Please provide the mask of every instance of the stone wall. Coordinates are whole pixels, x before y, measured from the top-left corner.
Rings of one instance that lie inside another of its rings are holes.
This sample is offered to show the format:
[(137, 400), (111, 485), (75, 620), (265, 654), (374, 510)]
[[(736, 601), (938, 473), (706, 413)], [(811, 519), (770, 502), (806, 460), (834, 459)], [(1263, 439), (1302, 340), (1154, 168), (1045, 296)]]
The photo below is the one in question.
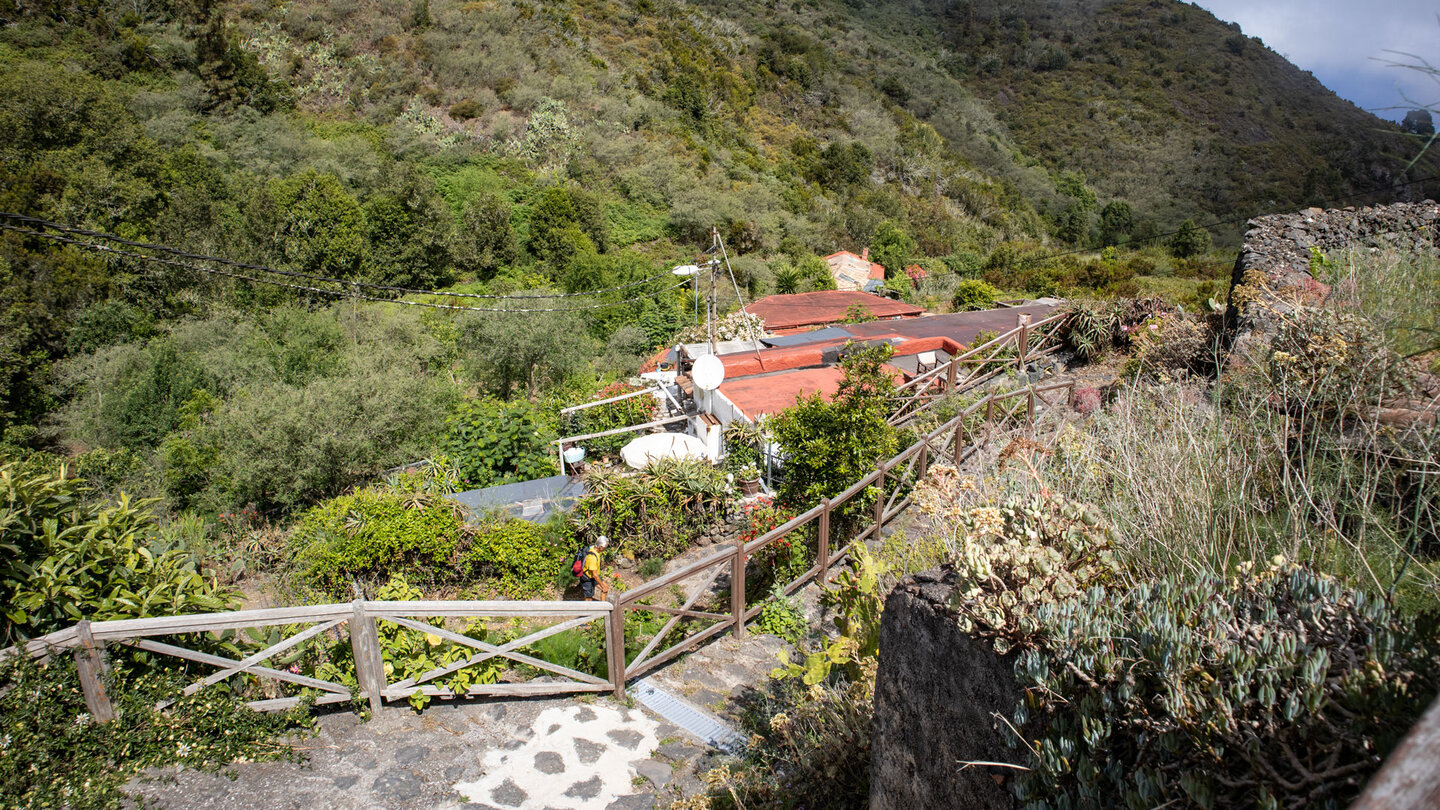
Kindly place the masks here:
[(1009, 807), (1014, 803), (1007, 786), (1013, 770), (983, 766), (962, 767), (961, 762), (1015, 762), (1018, 754), (1005, 742), (1010, 730), (995, 716), (1011, 717), (1020, 695), (1014, 676), (1014, 656), (997, 656), (989, 645), (962, 633), (947, 605), (955, 579), (943, 569), (933, 569), (903, 580), (887, 597), (882, 622), (879, 665), (876, 678), (870, 805), (873, 810), (909, 810), (913, 808), (946, 808), (950, 810), (974, 810)]
[(1271, 333), (1277, 320), (1300, 304), (1321, 303), (1329, 294), (1329, 286), (1310, 275), (1311, 248), (1326, 252), (1349, 247), (1392, 247), (1434, 251), (1440, 226), (1440, 204), (1428, 201), (1362, 208), (1324, 209), (1312, 208), (1293, 214), (1263, 216), (1251, 220), (1233, 271), (1229, 313), (1233, 330), (1235, 355), (1242, 361), (1250, 359), (1253, 350)]

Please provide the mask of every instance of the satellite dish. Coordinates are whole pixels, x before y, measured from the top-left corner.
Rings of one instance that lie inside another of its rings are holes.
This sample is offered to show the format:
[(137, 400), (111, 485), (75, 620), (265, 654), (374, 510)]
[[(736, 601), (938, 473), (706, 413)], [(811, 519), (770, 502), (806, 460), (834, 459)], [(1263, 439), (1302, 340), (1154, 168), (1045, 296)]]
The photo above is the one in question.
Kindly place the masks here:
[(700, 272), (700, 268), (695, 265), (680, 265), (682, 266), (677, 266), (672, 270), (672, 274), (679, 276), (692, 276), (696, 275)]
[(718, 388), (725, 379), (725, 368), (723, 362), (716, 356), (712, 354), (707, 354), (698, 358), (692, 366), (692, 378), (696, 386), (702, 390), (712, 391)]

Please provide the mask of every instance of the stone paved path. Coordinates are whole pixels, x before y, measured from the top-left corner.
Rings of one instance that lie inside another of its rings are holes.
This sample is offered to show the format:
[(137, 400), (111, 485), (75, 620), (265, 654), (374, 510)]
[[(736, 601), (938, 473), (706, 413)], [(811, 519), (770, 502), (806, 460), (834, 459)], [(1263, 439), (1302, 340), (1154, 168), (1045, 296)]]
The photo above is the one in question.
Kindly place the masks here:
[(386, 707), (380, 718), (365, 723), (346, 711), (321, 716), (319, 733), (294, 743), (309, 759), (303, 763), (235, 763), (218, 775), (173, 768), (151, 771), (130, 783), (129, 792), (148, 806), (160, 808), (304, 808), (430, 810), (465, 808), (604, 808), (608, 810), (640, 810), (656, 806), (640, 777), (663, 738), (675, 738), (681, 731), (609, 698), (499, 701), (495, 702), (435, 703), (418, 716), (403, 705)]

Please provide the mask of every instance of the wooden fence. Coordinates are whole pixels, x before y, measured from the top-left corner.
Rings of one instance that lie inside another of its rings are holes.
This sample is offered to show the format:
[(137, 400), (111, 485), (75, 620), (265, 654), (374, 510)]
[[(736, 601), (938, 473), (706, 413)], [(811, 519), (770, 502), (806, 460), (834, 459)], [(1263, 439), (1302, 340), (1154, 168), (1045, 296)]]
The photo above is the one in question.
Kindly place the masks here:
[(964, 352), (898, 386), (896, 403), (889, 421), (892, 425), (903, 424), (926, 412), (945, 397), (975, 388), (1012, 368), (1022, 370), (1032, 361), (1056, 352), (1061, 348), (1060, 328), (1069, 313), (1060, 313), (1031, 324), (1031, 315), (1022, 313), (1017, 316), (1017, 327)]
[[(983, 397), (847, 488), (750, 542), (738, 542), (605, 602), (545, 601), (371, 601), (100, 622), (83, 622), (3, 652), (42, 656), (68, 651), (75, 657), (88, 711), (98, 722), (114, 717), (107, 690), (105, 646), (118, 645), (215, 668), (183, 690), (188, 695), (241, 674), (308, 690), (316, 705), (366, 699), (373, 709), (412, 695), (456, 696), (454, 691), (435, 682), (468, 667), (501, 658), (545, 672), (543, 680), (469, 685), (464, 695), (530, 696), (609, 691), (621, 697), (627, 683), (723, 632), (744, 636), (746, 622), (758, 615), (764, 605), (748, 601), (746, 580), (748, 560), (778, 541), (805, 542), (811, 567), (780, 587), (788, 596), (846, 558), (851, 543), (878, 540), (886, 524), (909, 505), (911, 490), (934, 462), (962, 463), (988, 444), (992, 431), (1009, 423), (1031, 424), (1039, 411), (1065, 404), (1074, 384), (1066, 382)], [(392, 682), (386, 671), (379, 622), (430, 635), (475, 650), (468, 657)], [(552, 663), (523, 651), (539, 640), (598, 621), (603, 625), (607, 675), (602, 677)], [(359, 689), (266, 663), (324, 634), (337, 645), (347, 634)], [(498, 619), (553, 623), (503, 643), (490, 643), (423, 621), (437, 618)], [(213, 649), (219, 633), (269, 627), (289, 634), (239, 658), (180, 646), (175, 636), (201, 636), (198, 646)], [(627, 622), (659, 621), (664, 621), (635, 653), (626, 650)], [(284, 710), (298, 705), (302, 697), (286, 696), (253, 700), (248, 704), (257, 710)], [(729, 590), (728, 604), (702, 604), (722, 575)], [(679, 589), (678, 605), (655, 602)]]

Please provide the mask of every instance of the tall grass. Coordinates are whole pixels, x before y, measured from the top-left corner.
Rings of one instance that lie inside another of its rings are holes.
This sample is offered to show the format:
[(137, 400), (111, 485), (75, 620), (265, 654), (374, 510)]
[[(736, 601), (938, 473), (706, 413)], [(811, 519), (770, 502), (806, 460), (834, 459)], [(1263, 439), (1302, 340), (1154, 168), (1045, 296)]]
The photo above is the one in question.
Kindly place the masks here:
[(1212, 380), (1197, 379), (1161, 385), (1144, 382), (1164, 374), (1137, 376), (1100, 414), (1055, 429), (1053, 446), (1046, 452), (1029, 451), (964, 495), (969, 504), (993, 503), (1013, 493), (1045, 487), (1068, 498), (1092, 504), (1119, 532), (1127, 575), (1139, 582), (1167, 574), (1228, 576), (1243, 562), (1260, 562), (1276, 555), (1301, 561), (1411, 609), (1440, 606), (1440, 431), (1433, 424), (1381, 421), (1381, 404), (1426, 399), (1421, 372), (1440, 336), (1440, 259), (1388, 251), (1375, 254), (1352, 253), (1327, 263), (1337, 290), (1326, 308), (1302, 308), (1285, 314), (1265, 363)]

